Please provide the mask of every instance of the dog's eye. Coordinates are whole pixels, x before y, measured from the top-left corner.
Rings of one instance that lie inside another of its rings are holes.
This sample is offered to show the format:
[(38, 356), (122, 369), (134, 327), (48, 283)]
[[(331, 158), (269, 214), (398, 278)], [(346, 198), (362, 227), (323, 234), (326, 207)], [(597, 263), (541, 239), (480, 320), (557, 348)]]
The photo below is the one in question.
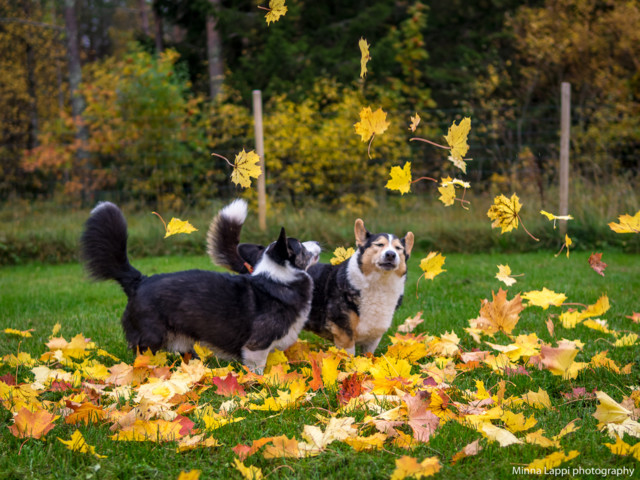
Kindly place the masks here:
[(399, 246), (396, 246), (395, 249), (400, 252), (401, 251), (403, 251), (403, 248)]
[(379, 247), (383, 247), (386, 245), (383, 243), (374, 243), (374, 246)]

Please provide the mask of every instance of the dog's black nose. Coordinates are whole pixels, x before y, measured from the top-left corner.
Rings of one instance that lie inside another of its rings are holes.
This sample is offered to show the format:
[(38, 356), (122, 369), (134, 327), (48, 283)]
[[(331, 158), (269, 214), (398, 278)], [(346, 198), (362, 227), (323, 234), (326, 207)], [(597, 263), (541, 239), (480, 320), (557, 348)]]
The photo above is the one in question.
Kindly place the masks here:
[(388, 251), (384, 252), (384, 260), (387, 261), (394, 261), (396, 257), (396, 253), (395, 252), (391, 250), (386, 250)]

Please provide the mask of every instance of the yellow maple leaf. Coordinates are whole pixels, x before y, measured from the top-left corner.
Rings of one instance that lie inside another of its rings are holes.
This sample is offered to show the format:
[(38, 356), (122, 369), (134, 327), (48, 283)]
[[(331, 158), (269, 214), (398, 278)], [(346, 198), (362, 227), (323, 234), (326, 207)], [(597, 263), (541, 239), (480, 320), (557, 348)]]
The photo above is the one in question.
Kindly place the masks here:
[(492, 424), (487, 422), (480, 425), (478, 431), (488, 438), (491, 441), (497, 441), (501, 447), (505, 447), (514, 444), (519, 444), (524, 443), (516, 437), (512, 433), (507, 430), (497, 427)]
[(242, 476), (245, 480), (262, 480), (264, 477), (261, 469), (257, 467), (253, 466), (245, 466), (243, 462), (236, 458), (233, 464), (234, 468), (239, 471)]
[(415, 458), (407, 456), (403, 456), (400, 458), (395, 460), (396, 467), (392, 474), (390, 480), (402, 480), (406, 478), (420, 478), (433, 475), (439, 471), (441, 467), (440, 463), (437, 457), (429, 457), (419, 463)]
[(176, 450), (179, 453), (181, 453), (203, 447), (208, 448), (220, 446), (222, 445), (219, 441), (212, 437), (205, 438), (203, 434), (191, 436), (186, 436), (182, 438), (178, 441), (178, 446)]
[(409, 129), (414, 133), (421, 120), (420, 116), (416, 112), (415, 116), (410, 116), (411, 123)]
[(556, 226), (556, 221), (559, 220), (564, 220), (566, 221), (574, 219), (571, 215), (567, 215), (561, 216), (553, 214), (550, 213), (543, 210), (542, 209), (539, 213), (545, 216), (551, 221), (553, 221), (553, 227), (555, 230)]
[(356, 134), (360, 135), (363, 142), (370, 140), (375, 134), (380, 135), (386, 131), (390, 124), (386, 120), (386, 113), (380, 108), (374, 112), (370, 107), (364, 107), (360, 113), (360, 122), (354, 124)]
[(556, 293), (544, 287), (542, 290), (529, 291), (522, 294), (522, 298), (530, 302), (525, 306), (539, 306), (546, 310), (551, 305), (558, 306), (562, 305), (567, 298), (563, 293)]
[(69, 450), (76, 451), (82, 453), (89, 453), (99, 458), (107, 458), (106, 456), (97, 454), (95, 451), (95, 447), (87, 444), (83, 436), (79, 430), (75, 430), (72, 435), (70, 440), (66, 441), (58, 437), (58, 440), (62, 443), (66, 445)]
[(27, 338), (32, 337), (31, 333), (29, 333), (35, 330), (31, 329), (22, 331), (16, 329), (10, 328), (5, 328), (7, 329), (3, 329), (4, 333), (12, 335), (16, 335)]
[(508, 286), (510, 286), (516, 283), (516, 279), (511, 276), (511, 268), (507, 265), (498, 265), (498, 273), (494, 276), (496, 278), (504, 283)]
[(259, 164), (260, 158), (253, 150), (248, 152), (243, 149), (240, 153), (236, 155), (233, 167), (233, 170), (231, 178), (232, 182), (244, 188), (250, 187), (251, 183), (251, 177), (257, 178), (263, 173)]
[(453, 456), (451, 460), (452, 465), (456, 463), (464, 458), (477, 455), (483, 448), (480, 444), (480, 439), (476, 439), (476, 440), (467, 445), (461, 450), (455, 454)]
[(60, 417), (52, 414), (43, 409), (37, 409), (33, 411), (23, 407), (13, 417), (14, 424), (8, 427), (12, 434), (19, 438), (32, 438), (39, 439), (46, 435), (55, 426), (53, 422)]
[(550, 439), (544, 436), (544, 432), (543, 428), (533, 432), (528, 433), (525, 438), (525, 442), (531, 444), (540, 446), (544, 448), (560, 448), (559, 442)]
[(600, 426), (610, 423), (615, 423), (620, 424), (631, 417), (632, 412), (615, 401), (607, 393), (600, 391), (596, 391), (596, 397), (600, 402), (597, 406), (596, 411), (593, 415), (599, 422)]
[(449, 128), (448, 134), (444, 137), (451, 149), (451, 156), (460, 163), (468, 151), (469, 147), (467, 143), (467, 139), (471, 126), (471, 121), (469, 117), (464, 117), (457, 126), (455, 120)]
[(361, 53), (361, 69), (360, 78), (364, 78), (364, 77), (368, 72), (366, 67), (367, 63), (371, 58), (369, 51), (370, 46), (364, 38), (361, 38), (358, 43)]
[(545, 472), (552, 471), (556, 467), (578, 456), (579, 452), (574, 450), (566, 454), (560, 451), (551, 454), (543, 458), (534, 460), (524, 469), (533, 472), (540, 471)]
[(165, 237), (166, 238), (173, 235), (182, 233), (189, 234), (198, 230), (189, 223), (189, 221), (184, 221), (177, 218), (172, 218), (167, 225)]
[(576, 423), (578, 419), (573, 419), (575, 420), (570, 421), (566, 426), (562, 428), (560, 432), (556, 435), (552, 437), (552, 441), (557, 441), (565, 436), (578, 430), (580, 427), (577, 426)]
[(182, 471), (180, 473), (177, 480), (199, 480), (201, 472), (200, 470), (195, 469), (188, 472)]
[(309, 425), (304, 425), (302, 436), (308, 443), (314, 446), (319, 450), (323, 450), (334, 441), (343, 441), (348, 438), (357, 436), (357, 430), (353, 425), (355, 419), (352, 417), (341, 417), (343, 418), (332, 417), (326, 427), (324, 433), (320, 427)]
[(381, 450), (386, 439), (387, 435), (380, 432), (376, 433), (366, 437), (356, 436), (358, 437), (349, 437), (344, 440), (344, 442), (351, 446), (355, 450), (359, 452), (364, 451)]
[(494, 197), (494, 203), (489, 209), (487, 213), (488, 217), (493, 221), (492, 228), (501, 228), (501, 233), (505, 233), (518, 228), (519, 222), (519, 212), (522, 206), (515, 192), (509, 200), (504, 194)]
[(579, 372), (586, 364), (573, 362), (579, 350), (573, 343), (563, 342), (559, 342), (558, 347), (551, 347), (544, 344), (541, 348), (541, 354), (542, 364), (554, 375), (562, 375), (564, 379), (575, 378)]
[(351, 257), (355, 252), (354, 248), (349, 246), (346, 250), (344, 247), (337, 247), (333, 253), (334, 257), (329, 261), (333, 265), (337, 265), (345, 261)]
[(522, 395), (522, 398), (526, 403), (535, 408), (541, 409), (545, 408), (547, 409), (551, 409), (551, 403), (550, 398), (547, 392), (539, 387), (538, 392), (529, 391), (527, 394)]
[(402, 168), (398, 166), (393, 166), (390, 171), (390, 178), (385, 186), (387, 189), (400, 191), (402, 195), (410, 191), (412, 181), (411, 170), (411, 162), (406, 162)]
[(612, 222), (608, 224), (613, 231), (617, 233), (640, 233), (640, 210), (633, 216), (626, 214), (622, 215), (618, 217), (619, 223)]
[(265, 17), (268, 26), (272, 22), (278, 21), (280, 17), (285, 15), (288, 9), (285, 5), (285, 0), (270, 0), (269, 5), (269, 11)]
[(455, 187), (452, 182), (450, 176), (442, 179), (441, 185), (437, 188), (441, 195), (438, 199), (446, 206), (452, 206), (455, 202)]
[(507, 429), (513, 433), (515, 433), (528, 430), (532, 428), (537, 424), (537, 420), (532, 416), (525, 418), (524, 414), (520, 412), (521, 413), (516, 414), (506, 409), (500, 419), (504, 424)]
[(636, 345), (637, 342), (639, 337), (637, 334), (633, 333), (629, 333), (619, 338), (614, 344), (615, 347), (627, 347)]
[(439, 252), (429, 252), (428, 256), (421, 260), (420, 264), (420, 268), (423, 270), (425, 278), (432, 280), (438, 275), (443, 272), (447, 271), (441, 268), (444, 265), (446, 257), (442, 256)]

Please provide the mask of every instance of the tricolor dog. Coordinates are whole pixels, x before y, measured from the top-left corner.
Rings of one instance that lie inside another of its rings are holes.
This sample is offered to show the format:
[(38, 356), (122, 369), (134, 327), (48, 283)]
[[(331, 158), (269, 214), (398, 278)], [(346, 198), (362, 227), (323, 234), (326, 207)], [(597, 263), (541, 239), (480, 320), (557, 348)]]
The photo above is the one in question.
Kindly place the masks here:
[(127, 223), (120, 209), (110, 202), (97, 204), (86, 223), (81, 240), (81, 253), (90, 276), (97, 280), (113, 279), (120, 284), (129, 299), (121, 320), (125, 334), (131, 348), (143, 351), (149, 348), (154, 352), (160, 349), (188, 353), (193, 351), (194, 341), (211, 348), (220, 358), (240, 360), (253, 370), (260, 372), (265, 366), (268, 353), (275, 348), (283, 350), (295, 343), (300, 331), (307, 320), (311, 305), (313, 282), (306, 269), (317, 261), (321, 249), (316, 242), (302, 243), (293, 238), (288, 238), (283, 227), (278, 239), (265, 248), (251, 275), (235, 275), (210, 271), (194, 270), (145, 276), (130, 264), (127, 255)]
[[(402, 301), (407, 270), (407, 264), (414, 242), (413, 232), (409, 232), (401, 239), (390, 233), (372, 233), (367, 230), (362, 219), (356, 219), (354, 228), (357, 251), (349, 260), (337, 265), (319, 263), (307, 269), (314, 282), (312, 306), (304, 328), (332, 341), (336, 346), (354, 354), (357, 345), (364, 352), (374, 352), (382, 337), (391, 325), (394, 312)], [(267, 251), (263, 245), (239, 243), (240, 234), (246, 217), (247, 207), (243, 200), (236, 200), (222, 210), (212, 221), (207, 234), (207, 250), (213, 263), (240, 273), (249, 273), (254, 266), (258, 264)]]

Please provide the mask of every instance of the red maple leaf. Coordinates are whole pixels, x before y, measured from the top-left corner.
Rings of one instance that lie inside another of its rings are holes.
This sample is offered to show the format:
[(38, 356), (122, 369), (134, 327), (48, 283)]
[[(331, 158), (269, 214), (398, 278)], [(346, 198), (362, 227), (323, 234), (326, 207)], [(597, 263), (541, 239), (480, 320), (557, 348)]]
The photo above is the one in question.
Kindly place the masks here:
[(345, 405), (353, 398), (355, 398), (361, 395), (363, 390), (362, 384), (362, 380), (357, 373), (353, 373), (353, 374), (343, 380), (341, 384), (340, 388), (337, 394), (337, 398), (340, 404), (341, 405)]
[(217, 386), (216, 392), (218, 395), (229, 396), (240, 396), (242, 397), (246, 395), (244, 388), (239, 384), (236, 377), (230, 374), (225, 377), (213, 377), (211, 380), (213, 384)]
[(590, 267), (599, 274), (604, 277), (604, 270), (608, 265), (601, 260), (603, 253), (592, 253), (588, 260)]

